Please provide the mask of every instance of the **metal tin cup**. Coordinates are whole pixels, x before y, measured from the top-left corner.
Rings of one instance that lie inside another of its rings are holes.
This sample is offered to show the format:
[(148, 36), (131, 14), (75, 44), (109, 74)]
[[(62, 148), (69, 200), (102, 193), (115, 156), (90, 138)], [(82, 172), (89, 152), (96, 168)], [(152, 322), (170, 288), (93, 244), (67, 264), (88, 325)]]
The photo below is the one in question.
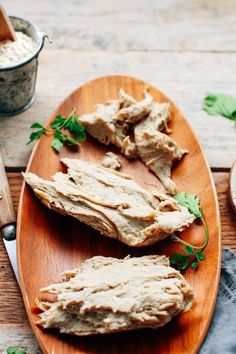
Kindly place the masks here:
[(32, 38), (36, 44), (36, 49), (33, 54), (22, 62), (18, 64), (3, 68), (0, 68), (0, 116), (7, 116), (17, 114), (29, 108), (35, 99), (35, 87), (37, 74), (38, 60), (38, 56), (44, 45), (44, 41), (47, 36), (45, 33), (39, 31), (37, 27), (28, 21), (19, 17), (9, 16), (12, 22), (15, 30), (23, 32)]

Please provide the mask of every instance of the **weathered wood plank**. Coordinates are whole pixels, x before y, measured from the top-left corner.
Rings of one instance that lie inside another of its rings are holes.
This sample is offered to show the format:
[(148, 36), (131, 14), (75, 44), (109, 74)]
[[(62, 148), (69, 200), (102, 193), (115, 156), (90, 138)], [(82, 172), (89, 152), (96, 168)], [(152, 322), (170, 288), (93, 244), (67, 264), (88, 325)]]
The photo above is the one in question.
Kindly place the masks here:
[(43, 30), (48, 32), (52, 37), (57, 48), (67, 48), (85, 50), (177, 50), (195, 50), (210, 51), (235, 50), (236, 33), (233, 29), (235, 25), (236, 2), (232, 0), (223, 1), (217, 0), (191, 0), (187, 1), (181, 0), (151, 0), (147, 2), (142, 0), (128, 0), (115, 1), (105, 0), (75, 1), (71, 0), (62, 2), (42, 0), (29, 7), (28, 0), (18, 1), (4, 0), (3, 3), (9, 13), (23, 16), (34, 22)]
[(42, 353), (38, 346), (37, 342), (34, 336), (30, 327), (26, 325), (14, 325), (10, 324), (12, 325), (0, 325), (0, 352), (3, 354), (7, 353), (7, 349), (10, 345), (18, 349), (24, 349), (27, 353), (28, 354), (38, 354)]
[(234, 54), (184, 53), (136, 53), (132, 52), (122, 53), (83, 53), (78, 51), (62, 50), (47, 48), (41, 57), (37, 89), (37, 100), (29, 110), (17, 116), (0, 119), (0, 142), (6, 166), (11, 167), (25, 166), (28, 160), (32, 145), (25, 146), (30, 132), (30, 124), (35, 121), (45, 122), (58, 105), (70, 92), (83, 83), (98, 76), (113, 74), (125, 74), (141, 78), (149, 82), (167, 94), (172, 100), (176, 102), (192, 125), (200, 139), (211, 167), (230, 167), (236, 155), (236, 130), (232, 121), (219, 117), (212, 117), (202, 110), (202, 104), (204, 95), (206, 91), (222, 92), (236, 96), (236, 62)]
[(229, 194), (229, 173), (213, 173), (214, 178), (216, 185), (217, 192), (220, 208), (221, 223), (222, 231), (222, 240), (223, 246), (230, 247), (236, 253), (236, 215), (231, 204)]

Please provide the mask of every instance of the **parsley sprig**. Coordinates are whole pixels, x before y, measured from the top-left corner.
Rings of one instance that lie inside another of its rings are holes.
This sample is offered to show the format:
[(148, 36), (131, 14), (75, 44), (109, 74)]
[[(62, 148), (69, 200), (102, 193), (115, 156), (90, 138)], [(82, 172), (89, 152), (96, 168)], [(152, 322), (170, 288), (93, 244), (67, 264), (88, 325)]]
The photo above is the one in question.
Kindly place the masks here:
[[(47, 129), (41, 124), (37, 122), (32, 124), (31, 128), (37, 130), (30, 134), (29, 140), (27, 144), (28, 144), (40, 138), (43, 134), (47, 134), (54, 133), (54, 138), (51, 144), (51, 146), (56, 152), (60, 152), (64, 145), (79, 145), (80, 142), (86, 140), (86, 136), (84, 128), (79, 122), (79, 116), (75, 114), (75, 110), (73, 110), (68, 117), (61, 115), (57, 115), (54, 121), (50, 125), (52, 129)], [(63, 131), (68, 130), (74, 137), (74, 139)]]
[(201, 246), (195, 246), (191, 245), (177, 236), (173, 235), (172, 239), (181, 243), (186, 246), (181, 248), (184, 254), (176, 252), (171, 256), (170, 261), (171, 265), (175, 266), (178, 270), (185, 270), (191, 263), (191, 268), (196, 269), (201, 261), (205, 260), (206, 256), (202, 251), (207, 247), (209, 239), (208, 229), (206, 223), (204, 219), (200, 205), (200, 200), (195, 194), (182, 192), (177, 194), (173, 197), (181, 206), (185, 206), (189, 211), (192, 214), (197, 218), (195, 219), (200, 219), (203, 225), (205, 234), (205, 243)]
[(11, 346), (7, 348), (7, 354), (26, 354), (26, 351), (22, 349), (17, 349), (14, 347)]

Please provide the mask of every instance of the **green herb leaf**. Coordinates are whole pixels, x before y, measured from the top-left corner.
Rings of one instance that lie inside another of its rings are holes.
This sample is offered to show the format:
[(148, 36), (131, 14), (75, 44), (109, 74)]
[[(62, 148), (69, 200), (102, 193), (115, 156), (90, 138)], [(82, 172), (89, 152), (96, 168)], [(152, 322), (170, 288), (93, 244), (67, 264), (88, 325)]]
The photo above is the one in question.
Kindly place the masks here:
[(188, 245), (186, 247), (182, 247), (182, 249), (186, 254), (190, 255), (194, 255), (195, 253), (192, 247)]
[(190, 259), (190, 256), (186, 256), (181, 254), (177, 252), (170, 257), (170, 264), (174, 266), (179, 270), (184, 270), (188, 267)]
[(200, 205), (200, 200), (195, 194), (182, 192), (175, 195), (174, 198), (178, 204), (187, 208), (191, 214), (192, 214), (197, 218), (201, 219), (204, 228), (205, 236), (205, 243), (201, 246), (194, 246), (188, 243), (180, 238), (176, 235), (172, 235), (172, 240), (177, 241), (185, 245), (185, 247), (180, 247), (185, 254), (181, 254), (177, 252), (172, 255), (170, 259), (170, 263), (180, 270), (185, 270), (191, 263), (191, 268), (196, 269), (201, 261), (205, 260), (206, 256), (202, 251), (207, 247), (209, 236), (207, 226), (203, 217), (202, 212)]
[(67, 118), (62, 116), (63, 115), (57, 115), (54, 121), (50, 124), (53, 129), (61, 129)]
[[(31, 127), (33, 129), (39, 129), (39, 130), (30, 134), (30, 138), (28, 144), (33, 141), (38, 139), (45, 133), (54, 132), (54, 139), (52, 142), (51, 147), (59, 153), (65, 144), (69, 145), (78, 145), (82, 141), (86, 140), (86, 136), (84, 127), (79, 123), (79, 116), (75, 115), (74, 109), (67, 118), (60, 114), (56, 116), (54, 121), (50, 125), (52, 129), (48, 130), (39, 123), (37, 122), (32, 124)], [(68, 130), (75, 138), (75, 139), (64, 133), (63, 130)]]
[(45, 129), (46, 130), (42, 124), (37, 122), (36, 122), (32, 124), (31, 127), (33, 129)]
[(196, 269), (198, 267), (199, 261), (197, 258), (191, 263), (191, 268), (194, 269)]
[(79, 123), (79, 116), (76, 116), (74, 112), (72, 112), (71, 117), (65, 124), (65, 129), (69, 130), (76, 138), (76, 139), (78, 142), (86, 140), (86, 136), (84, 127)]
[(54, 139), (51, 144), (51, 147), (58, 152), (60, 152), (64, 145), (65, 144), (58, 139), (59, 138), (54, 138)]
[(235, 125), (236, 123), (236, 98), (222, 94), (220, 94), (216, 95), (211, 93), (207, 93), (206, 97), (204, 99), (203, 109), (210, 115), (214, 115), (215, 116), (220, 115), (235, 121)]
[(205, 260), (206, 257), (205, 254), (204, 254), (200, 251), (198, 252), (196, 252), (196, 256), (199, 261), (204, 260)]
[(44, 129), (40, 129), (42, 130), (38, 130), (37, 132), (32, 132), (29, 137), (29, 142), (28, 140), (27, 145), (34, 141), (38, 139), (44, 134), (46, 130)]
[(191, 262), (191, 268), (196, 269), (198, 266), (200, 261), (204, 260), (205, 259), (205, 255), (200, 251), (196, 252), (194, 250), (191, 246), (187, 246), (182, 248), (182, 249), (185, 253), (186, 254), (181, 254), (177, 252), (172, 255), (170, 259), (170, 264), (174, 266), (179, 270), (185, 270), (189, 265)]
[(27, 354), (25, 350), (21, 349), (17, 349), (11, 346), (12, 347), (8, 347), (7, 350), (7, 354)]
[(65, 135), (66, 143), (68, 143), (70, 145), (77, 145), (80, 143), (78, 141), (72, 138), (67, 135)]
[(201, 218), (202, 216), (202, 212), (200, 206), (200, 199), (195, 195), (191, 193), (180, 192), (182, 193), (177, 193), (174, 197), (174, 198), (181, 206), (185, 206), (189, 211), (192, 214), (197, 218)]
[(33, 129), (39, 129), (36, 131), (31, 133), (29, 137), (29, 142), (28, 140), (27, 145), (32, 142), (40, 138), (43, 134), (47, 132), (47, 129), (40, 123), (36, 122), (31, 125), (32, 130)]
[(65, 142), (65, 138), (63, 132), (61, 131), (56, 129), (54, 132), (54, 137), (59, 140), (63, 143)]

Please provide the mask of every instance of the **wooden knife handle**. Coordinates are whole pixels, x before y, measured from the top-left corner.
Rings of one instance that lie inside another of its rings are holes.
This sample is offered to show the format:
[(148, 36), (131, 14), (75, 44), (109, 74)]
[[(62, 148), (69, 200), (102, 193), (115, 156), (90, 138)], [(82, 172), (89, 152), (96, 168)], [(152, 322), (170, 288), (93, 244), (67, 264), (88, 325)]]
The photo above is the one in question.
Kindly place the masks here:
[(12, 201), (11, 196), (10, 190), (5, 170), (1, 154), (0, 155), (0, 230), (5, 226), (16, 222), (16, 219)]

